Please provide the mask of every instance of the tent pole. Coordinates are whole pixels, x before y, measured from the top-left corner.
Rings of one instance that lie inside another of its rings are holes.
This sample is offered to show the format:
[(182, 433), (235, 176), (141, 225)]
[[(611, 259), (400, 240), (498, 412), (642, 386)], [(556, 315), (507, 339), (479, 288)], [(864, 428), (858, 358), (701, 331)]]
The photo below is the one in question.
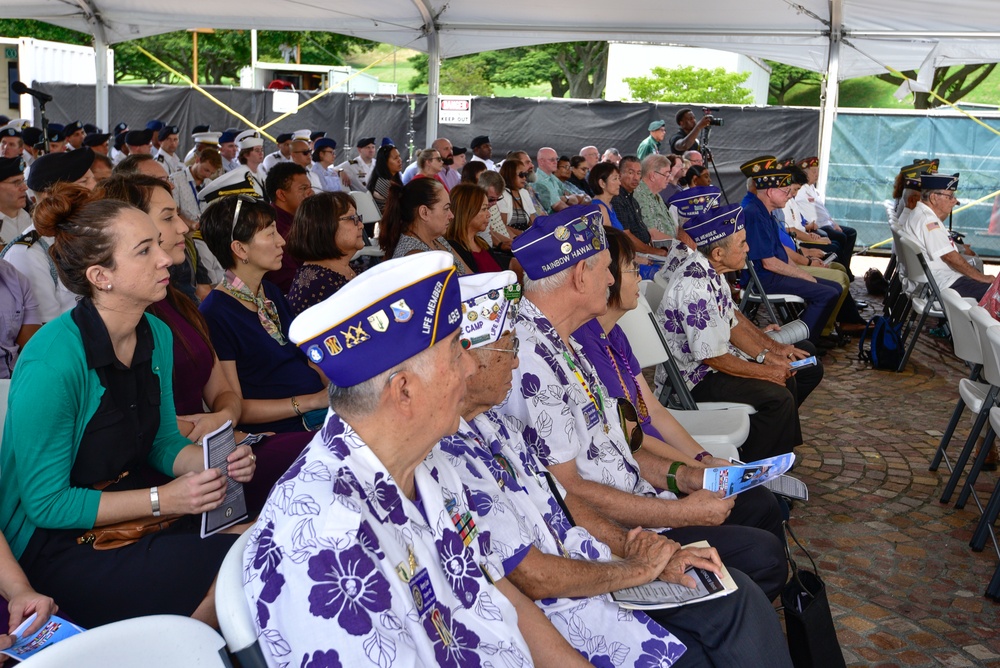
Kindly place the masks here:
[(436, 30), (428, 34), (429, 57), (428, 80), (429, 85), (426, 118), (426, 137), (425, 146), (430, 146), (437, 137), (438, 133), (438, 118), (440, 75), (441, 64), (439, 35)]
[(829, 173), (829, 166), (833, 129), (839, 102), (839, 67), (842, 32), (842, 0), (830, 0), (831, 26), (827, 70), (823, 85), (819, 143), (819, 170), (816, 188), (825, 196)]
[(104, 33), (103, 26), (97, 26), (94, 35), (95, 64), (96, 70), (95, 103), (95, 124), (102, 129), (109, 129), (109, 80), (107, 51), (108, 46), (104, 39)]

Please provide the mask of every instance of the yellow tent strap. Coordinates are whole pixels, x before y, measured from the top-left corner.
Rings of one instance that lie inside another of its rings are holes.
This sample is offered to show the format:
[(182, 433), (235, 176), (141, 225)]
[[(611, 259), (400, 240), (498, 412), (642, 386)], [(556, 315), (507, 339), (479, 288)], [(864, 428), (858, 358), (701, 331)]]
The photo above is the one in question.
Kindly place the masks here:
[[(928, 94), (935, 99), (943, 103), (969, 118), (986, 129), (995, 134), (1000, 135), (1000, 131), (990, 126), (968, 112), (960, 108), (951, 102), (940, 96), (931, 89)], [(913, 81), (903, 73), (887, 65), (882, 65), (891, 73), (902, 78), (907, 81)]]
[(190, 78), (171, 67), (139, 45), (135, 45), (138, 50), (162, 67), (185, 82), (197, 91), (231, 114), (239, 119), (249, 127), (255, 129), (272, 141), (274, 141), (273, 137), (257, 126), (242, 115), (216, 98), (198, 85), (193, 82)]

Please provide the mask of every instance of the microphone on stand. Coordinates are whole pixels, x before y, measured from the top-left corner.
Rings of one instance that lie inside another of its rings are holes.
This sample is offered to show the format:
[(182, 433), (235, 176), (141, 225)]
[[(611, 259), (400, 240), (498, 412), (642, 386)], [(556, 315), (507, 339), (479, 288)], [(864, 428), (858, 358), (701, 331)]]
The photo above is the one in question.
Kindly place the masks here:
[(53, 100), (52, 95), (27, 87), (22, 81), (15, 81), (11, 83), (11, 87), (14, 92), (20, 95), (26, 94), (36, 98), (43, 103), (49, 102)]

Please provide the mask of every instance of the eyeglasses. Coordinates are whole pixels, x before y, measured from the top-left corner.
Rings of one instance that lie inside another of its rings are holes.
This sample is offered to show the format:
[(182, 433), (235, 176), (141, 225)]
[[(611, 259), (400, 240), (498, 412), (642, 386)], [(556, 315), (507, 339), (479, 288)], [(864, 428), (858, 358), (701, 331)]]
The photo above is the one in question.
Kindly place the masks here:
[(345, 221), (343, 222), (351, 221), (358, 225), (363, 224), (363, 217), (357, 213), (353, 215), (349, 215), (343, 216), (338, 218), (338, 221)]
[(0, 184), (10, 185), (16, 188), (19, 188), (25, 185), (26, 181), (22, 178), (12, 181), (0, 181)]
[(487, 197), (487, 200), (490, 205), (493, 205), (499, 202), (502, 198), (503, 197)]
[(632, 269), (625, 269), (621, 270), (621, 274), (638, 274), (640, 270), (638, 264), (632, 262)]
[(957, 202), (957, 197), (953, 194), (949, 192), (937, 192), (933, 193), (946, 198), (950, 200), (956, 200)]
[(501, 352), (506, 353), (512, 353), (515, 357), (518, 355), (520, 344), (519, 339), (514, 338), (512, 348), (481, 347), (477, 350), (485, 350)]
[(654, 171), (654, 173), (662, 177), (662, 178), (669, 179), (670, 173), (665, 173), (658, 171)]

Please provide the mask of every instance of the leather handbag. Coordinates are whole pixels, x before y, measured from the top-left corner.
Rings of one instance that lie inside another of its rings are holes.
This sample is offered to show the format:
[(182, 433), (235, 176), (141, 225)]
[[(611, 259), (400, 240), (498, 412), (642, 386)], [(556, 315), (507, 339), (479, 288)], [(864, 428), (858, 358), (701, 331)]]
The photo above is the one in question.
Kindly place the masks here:
[(792, 556), (789, 544), (785, 541), (785, 550), (792, 576), (781, 592), (781, 601), (783, 606), (787, 640), (793, 664), (796, 668), (845, 668), (845, 663), (834, 625), (824, 583), (812, 558), (795, 537), (787, 521), (782, 523), (786, 532), (798, 549), (804, 553), (812, 566), (812, 571), (800, 567)]
[(169, 516), (151, 517), (120, 522), (90, 529), (84, 534), (76, 539), (78, 544), (88, 544), (97, 550), (107, 550), (114, 549), (135, 543), (145, 536), (165, 529), (179, 519), (180, 515)]

